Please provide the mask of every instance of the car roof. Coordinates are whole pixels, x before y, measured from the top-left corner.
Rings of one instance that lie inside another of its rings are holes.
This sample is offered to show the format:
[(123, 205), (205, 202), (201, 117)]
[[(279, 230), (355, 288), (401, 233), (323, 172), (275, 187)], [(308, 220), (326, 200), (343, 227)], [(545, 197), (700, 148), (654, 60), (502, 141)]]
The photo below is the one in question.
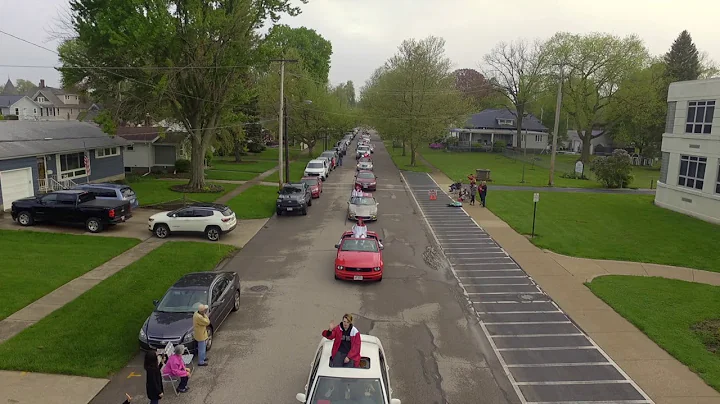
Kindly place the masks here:
[(59, 194), (72, 194), (76, 195), (79, 194), (88, 193), (88, 191), (80, 189), (69, 189), (65, 190), (59, 190), (52, 193)]
[(115, 189), (130, 188), (130, 186), (125, 184), (102, 183), (101, 183), (88, 183), (84, 184), (78, 184), (78, 187), (93, 187), (110, 188)]
[(315, 158), (317, 159), (310, 160), (308, 163), (308, 164), (311, 163), (322, 163), (326, 160), (324, 159), (320, 160), (322, 159)]
[(311, 180), (320, 181), (319, 177), (315, 176), (305, 176), (300, 179), (302, 180)]
[(211, 203), (197, 202), (189, 205), (184, 208), (201, 208), (214, 210), (221, 211), (228, 209), (228, 206), (221, 204)]
[(187, 274), (180, 278), (172, 287), (175, 288), (188, 288), (205, 287), (209, 287), (212, 283), (218, 276), (222, 274), (217, 272), (197, 272)]
[(330, 367), (330, 358), (333, 345), (333, 341), (323, 338), (322, 345), (323, 347), (320, 362), (316, 376), (336, 377), (343, 378), (371, 378), (373, 379), (381, 377), (379, 357), (379, 352), (381, 348), (381, 344), (378, 338), (367, 334), (360, 334), (361, 343), (360, 356), (370, 358), (370, 369), (335, 367)]

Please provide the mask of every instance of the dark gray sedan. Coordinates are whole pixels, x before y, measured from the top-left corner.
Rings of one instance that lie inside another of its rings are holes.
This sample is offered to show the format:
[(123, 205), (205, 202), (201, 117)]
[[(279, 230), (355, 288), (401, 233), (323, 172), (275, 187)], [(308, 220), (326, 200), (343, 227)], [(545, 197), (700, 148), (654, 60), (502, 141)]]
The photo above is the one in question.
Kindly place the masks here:
[(231, 311), (238, 311), (240, 307), (240, 283), (238, 274), (234, 272), (199, 272), (185, 275), (172, 286), (159, 301), (154, 301), (155, 309), (142, 326), (139, 335), (140, 347), (144, 350), (164, 349), (169, 341), (175, 345), (183, 343), (191, 352), (196, 352), (197, 346), (193, 334), (193, 315), (197, 310), (199, 304), (209, 305), (208, 315), (211, 323), (208, 329), (207, 351), (211, 350), (214, 333), (227, 317)]

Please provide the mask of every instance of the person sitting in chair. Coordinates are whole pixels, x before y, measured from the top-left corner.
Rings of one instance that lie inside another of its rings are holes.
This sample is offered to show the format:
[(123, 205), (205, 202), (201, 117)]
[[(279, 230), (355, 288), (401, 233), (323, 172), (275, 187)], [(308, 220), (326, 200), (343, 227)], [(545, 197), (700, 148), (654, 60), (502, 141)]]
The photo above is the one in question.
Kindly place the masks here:
[(187, 385), (190, 377), (190, 370), (186, 367), (182, 356), (185, 350), (184, 345), (176, 345), (174, 349), (174, 354), (169, 357), (167, 362), (162, 372), (166, 375), (180, 379), (180, 382), (177, 391), (181, 393), (184, 393), (188, 391)]
[(358, 218), (356, 226), (355, 224), (352, 229), (354, 238), (366, 238), (367, 236), (367, 227), (361, 218)]

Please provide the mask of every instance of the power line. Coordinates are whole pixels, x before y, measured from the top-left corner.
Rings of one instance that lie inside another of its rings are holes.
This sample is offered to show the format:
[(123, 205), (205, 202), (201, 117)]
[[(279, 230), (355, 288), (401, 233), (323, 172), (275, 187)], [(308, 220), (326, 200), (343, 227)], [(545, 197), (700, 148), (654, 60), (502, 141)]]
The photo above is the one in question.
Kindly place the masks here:
[(266, 64), (248, 65), (213, 66), (179, 66), (175, 67), (169, 66), (71, 66), (27, 65), (12, 65), (0, 64), (0, 67), (13, 68), (53, 69), (58, 70), (64, 69), (87, 70), (208, 70), (231, 69), (237, 69), (247, 67), (263, 66)]

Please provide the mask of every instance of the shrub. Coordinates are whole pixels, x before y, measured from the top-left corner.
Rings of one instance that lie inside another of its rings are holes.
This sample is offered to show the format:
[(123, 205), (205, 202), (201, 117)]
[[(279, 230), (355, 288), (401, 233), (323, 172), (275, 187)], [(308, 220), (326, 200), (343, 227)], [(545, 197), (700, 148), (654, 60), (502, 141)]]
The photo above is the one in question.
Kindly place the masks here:
[(504, 141), (495, 141), (493, 144), (493, 152), (500, 153), (498, 152), (503, 152), (506, 148), (507, 147), (507, 143)]
[(604, 157), (596, 157), (591, 163), (590, 168), (599, 182), (608, 188), (624, 188), (633, 180), (632, 171), (632, 165), (631, 158), (627, 151), (622, 149), (616, 149), (610, 156)]
[(175, 163), (175, 170), (179, 173), (185, 173), (189, 172), (191, 163), (190, 160), (184, 159), (177, 159)]
[(212, 165), (212, 163), (214, 155), (212, 151), (208, 150), (207, 150), (205, 154), (205, 163), (208, 167)]
[(247, 144), (247, 148), (249, 152), (254, 153), (259, 153), (263, 152), (266, 148), (266, 146), (261, 143), (257, 142), (252, 142)]

